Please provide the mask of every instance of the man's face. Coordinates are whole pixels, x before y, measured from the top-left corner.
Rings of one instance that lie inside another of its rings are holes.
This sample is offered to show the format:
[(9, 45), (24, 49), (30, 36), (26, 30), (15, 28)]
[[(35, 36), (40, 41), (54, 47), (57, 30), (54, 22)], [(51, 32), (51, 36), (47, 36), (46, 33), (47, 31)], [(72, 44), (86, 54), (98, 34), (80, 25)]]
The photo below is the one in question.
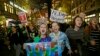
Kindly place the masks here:
[(85, 18), (86, 14), (84, 13), (80, 13), (80, 15), (78, 16), (82, 17), (83, 20), (85, 20)]

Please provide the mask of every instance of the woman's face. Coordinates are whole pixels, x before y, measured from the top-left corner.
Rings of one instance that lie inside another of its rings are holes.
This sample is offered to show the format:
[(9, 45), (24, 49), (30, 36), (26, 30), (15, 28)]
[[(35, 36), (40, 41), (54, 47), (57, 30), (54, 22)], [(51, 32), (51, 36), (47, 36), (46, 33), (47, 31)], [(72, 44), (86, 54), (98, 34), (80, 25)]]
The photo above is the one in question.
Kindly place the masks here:
[(53, 23), (52, 26), (53, 33), (54, 31), (55, 33), (59, 31), (59, 25), (57, 23)]
[(95, 18), (91, 20), (92, 25), (97, 25), (97, 20)]
[(41, 24), (43, 25), (40, 25), (40, 29), (39, 30), (40, 34), (44, 35), (45, 33), (46, 35), (47, 29), (47, 28), (45, 24)]
[(75, 26), (80, 27), (81, 27), (82, 23), (82, 19), (78, 17), (77, 17), (75, 21)]

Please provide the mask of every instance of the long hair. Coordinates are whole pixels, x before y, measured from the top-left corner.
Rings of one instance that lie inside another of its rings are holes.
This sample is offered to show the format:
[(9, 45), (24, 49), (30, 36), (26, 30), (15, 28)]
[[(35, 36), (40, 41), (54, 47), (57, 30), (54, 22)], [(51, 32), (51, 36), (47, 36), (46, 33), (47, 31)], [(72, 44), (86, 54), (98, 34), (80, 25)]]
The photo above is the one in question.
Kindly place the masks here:
[(96, 17), (92, 17), (94, 18), (91, 18), (89, 22), (89, 26), (90, 30), (99, 30), (99, 26), (97, 21), (96, 23), (98, 24), (95, 25), (96, 29), (93, 28), (93, 26), (92, 22), (95, 18), (96, 20)]
[(38, 34), (40, 37), (40, 33), (41, 34), (39, 30), (40, 30), (41, 25), (46, 25), (46, 36), (48, 36), (48, 28), (47, 24), (43, 23), (41, 23), (38, 27), (39, 31), (38, 29)]
[(71, 24), (71, 27), (74, 28), (76, 23), (75, 22), (76, 19), (79, 18), (82, 20), (82, 24), (80, 28), (81, 28), (83, 24), (83, 20), (79, 15), (75, 17), (74, 17)]
[(61, 29), (61, 24), (57, 22), (52, 22), (51, 25), (52, 28), (52, 24), (55, 23), (58, 25), (60, 31)]

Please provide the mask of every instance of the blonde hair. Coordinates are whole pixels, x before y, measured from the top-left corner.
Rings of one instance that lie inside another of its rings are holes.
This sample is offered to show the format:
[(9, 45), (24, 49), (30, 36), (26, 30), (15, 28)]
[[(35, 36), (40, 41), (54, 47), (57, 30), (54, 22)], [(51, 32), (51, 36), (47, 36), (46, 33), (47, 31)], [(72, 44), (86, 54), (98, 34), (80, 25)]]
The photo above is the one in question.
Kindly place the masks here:
[(92, 21), (95, 19), (96, 19), (96, 23), (98, 24), (95, 25), (98, 30), (100, 30), (100, 27), (96, 18), (97, 17), (92, 17), (89, 21), (89, 25), (90, 29), (93, 29), (92, 25)]
[(39, 32), (41, 25), (45, 25), (46, 27), (46, 36), (48, 33), (48, 28), (47, 24), (43, 23), (38, 26), (39, 31), (38, 29), (38, 33), (40, 36), (40, 30)]

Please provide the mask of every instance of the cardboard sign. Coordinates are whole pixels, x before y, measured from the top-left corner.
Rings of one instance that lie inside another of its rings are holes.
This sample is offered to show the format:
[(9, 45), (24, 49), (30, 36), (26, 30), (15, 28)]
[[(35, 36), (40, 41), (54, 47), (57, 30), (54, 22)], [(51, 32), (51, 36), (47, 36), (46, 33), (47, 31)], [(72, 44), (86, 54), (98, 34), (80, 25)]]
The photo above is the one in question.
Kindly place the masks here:
[(27, 21), (26, 13), (24, 12), (19, 12), (18, 14), (19, 20), (20, 18), (21, 23), (26, 23)]
[(51, 10), (51, 14), (50, 19), (51, 21), (55, 21), (60, 23), (64, 23), (64, 17), (67, 15), (65, 13), (52, 9)]
[(25, 43), (24, 46), (25, 50), (26, 48), (27, 56), (62, 56), (61, 47), (61, 46), (56, 44), (52, 42), (42, 42), (38, 43)]

